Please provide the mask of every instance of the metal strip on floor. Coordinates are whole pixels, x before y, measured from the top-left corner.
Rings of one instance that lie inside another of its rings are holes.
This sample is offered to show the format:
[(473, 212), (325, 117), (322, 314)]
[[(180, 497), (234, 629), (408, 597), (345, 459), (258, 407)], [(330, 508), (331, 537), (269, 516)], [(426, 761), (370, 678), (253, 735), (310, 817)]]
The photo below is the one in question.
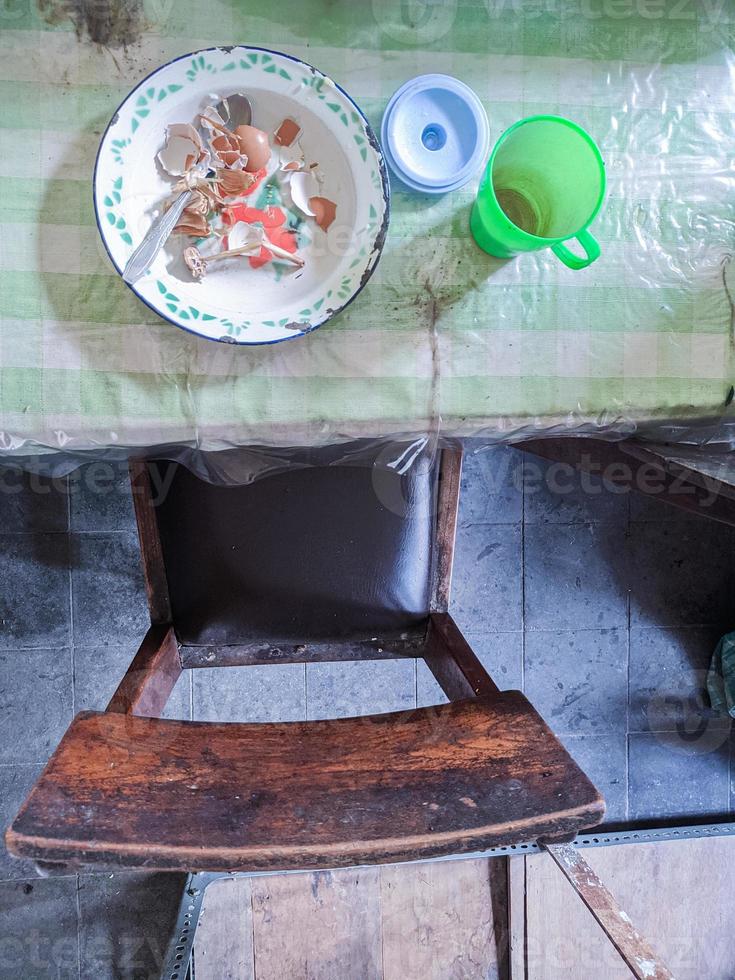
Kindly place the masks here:
[[(643, 829), (631, 829), (616, 831), (594, 831), (578, 835), (573, 844), (580, 848), (606, 846), (634, 843), (647, 843), (672, 840), (727, 836), (735, 836), (735, 822), (725, 822), (715, 824), (689, 825)], [(534, 842), (493, 848), (479, 852), (456, 856), (471, 858), (510, 856), (542, 852), (543, 848)], [(457, 858), (440, 858), (434, 860), (445, 860)]]
[(172, 935), (163, 960), (160, 976), (161, 980), (184, 980), (188, 975), (193, 945), (207, 885), (213, 880), (230, 875), (214, 872), (212, 873), (190, 873), (187, 877)]

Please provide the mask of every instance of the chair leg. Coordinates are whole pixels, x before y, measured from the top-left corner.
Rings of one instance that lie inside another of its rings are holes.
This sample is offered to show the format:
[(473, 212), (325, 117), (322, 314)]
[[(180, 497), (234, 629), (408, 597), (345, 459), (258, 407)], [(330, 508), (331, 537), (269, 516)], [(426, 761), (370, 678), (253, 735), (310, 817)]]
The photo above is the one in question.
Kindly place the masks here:
[(431, 610), (439, 612), (447, 612), (449, 605), (461, 479), (463, 452), (461, 444), (442, 449), (437, 492), (437, 512), (436, 533)]
[(107, 707), (107, 711), (141, 716), (160, 717), (182, 670), (177, 641), (172, 627), (165, 625), (153, 625), (149, 629), (137, 653)]
[(450, 701), (500, 693), (499, 689), (474, 653), (449, 613), (432, 613), (430, 619), (426, 643), (423, 656), (427, 664)]
[(161, 545), (149, 471), (144, 460), (132, 460), (130, 464), (131, 487), (140, 545), (145, 584), (151, 619), (154, 624), (171, 623), (171, 606)]
[(640, 980), (673, 980), (672, 974), (650, 947), (646, 939), (636, 930), (626, 913), (619, 907), (618, 903), (574, 845), (567, 843), (545, 843), (545, 848), (599, 924), (634, 976)]

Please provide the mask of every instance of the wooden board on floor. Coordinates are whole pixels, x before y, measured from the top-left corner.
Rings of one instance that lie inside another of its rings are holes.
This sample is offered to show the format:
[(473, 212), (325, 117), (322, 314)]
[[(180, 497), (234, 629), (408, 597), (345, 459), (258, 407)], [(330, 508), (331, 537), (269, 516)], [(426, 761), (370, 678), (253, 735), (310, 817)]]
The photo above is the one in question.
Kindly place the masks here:
[[(541, 854), (525, 858), (451, 861), (316, 874), (281, 875), (214, 883), (208, 890), (195, 945), (196, 980), (374, 980), (504, 980), (509, 975), (516, 980), (630, 980), (629, 971), (550, 858)], [(735, 838), (711, 838), (583, 849), (586, 858), (678, 980), (732, 980), (735, 975), (735, 904), (732, 899), (735, 876)], [(512, 937), (509, 962), (507, 923)]]
[(239, 877), (216, 880), (207, 887), (197, 930), (193, 956), (196, 980), (255, 980), (253, 945), (252, 879)]
[(525, 980), (526, 974), (525, 966), (526, 958), (526, 871), (525, 858), (521, 856), (514, 856), (506, 859), (507, 869), (507, 912), (508, 934), (508, 980)]
[[(583, 855), (678, 980), (731, 980), (735, 975), (735, 947), (731, 938), (735, 930), (735, 838), (722, 837), (583, 849)], [(526, 857), (526, 908), (527, 980), (628, 980), (631, 974), (547, 854)]]
[(504, 861), (480, 859), (417, 864), (382, 868), (381, 876), (381, 911), (383, 942), (383, 980), (491, 980), (503, 975), (498, 961), (504, 961), (507, 942), (507, 883)]
[(377, 980), (381, 977), (380, 895), (379, 868), (271, 876), (253, 879), (253, 901), (255, 970), (258, 980)]
[(504, 960), (506, 944), (506, 873), (504, 861), (464, 860), (379, 868), (268, 876), (232, 881), (215, 882), (208, 887), (194, 948), (196, 980), (333, 980), (497, 980), (504, 975), (497, 959)]

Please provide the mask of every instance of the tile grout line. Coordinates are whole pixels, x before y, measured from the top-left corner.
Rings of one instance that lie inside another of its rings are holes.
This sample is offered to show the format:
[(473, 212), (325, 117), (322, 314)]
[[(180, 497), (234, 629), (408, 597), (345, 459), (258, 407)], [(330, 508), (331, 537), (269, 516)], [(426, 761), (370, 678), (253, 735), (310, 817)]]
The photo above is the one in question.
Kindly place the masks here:
[(39, 766), (43, 768), (47, 764), (48, 759), (42, 761), (22, 762), (23, 761), (13, 762), (0, 762), (0, 769), (8, 768), (29, 767), (37, 767)]
[[(4, 877), (0, 876), (0, 886), (19, 885), (26, 883), (35, 885), (42, 881), (49, 880), (37, 873), (35, 876), (27, 876), (25, 874), (19, 877)], [(52, 876), (54, 880), (68, 881), (79, 877), (75, 872), (68, 874), (55, 874)]]
[[(626, 620), (615, 625), (599, 626), (570, 626), (555, 628), (545, 628), (534, 627), (528, 628), (528, 632), (541, 634), (546, 633), (580, 632), (598, 632), (612, 630), (628, 630), (659, 632), (712, 629), (719, 629), (726, 628), (722, 623), (700, 622), (681, 624), (670, 623), (662, 626), (654, 625), (634, 625), (629, 622), (629, 617), (626, 612)], [(517, 630), (496, 631), (499, 632), (520, 632)]]

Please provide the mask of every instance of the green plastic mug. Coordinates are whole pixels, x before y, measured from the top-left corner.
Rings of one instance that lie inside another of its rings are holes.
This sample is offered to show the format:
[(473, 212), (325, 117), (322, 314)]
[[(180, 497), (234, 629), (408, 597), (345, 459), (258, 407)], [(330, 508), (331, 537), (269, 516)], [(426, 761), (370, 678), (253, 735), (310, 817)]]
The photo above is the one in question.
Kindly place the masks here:
[[(476, 242), (484, 250), (495, 257), (508, 258), (520, 253), (550, 248), (565, 265), (576, 270), (585, 268), (600, 256), (600, 246), (587, 229), (602, 206), (606, 183), (604, 163), (596, 143), (582, 128), (565, 118), (548, 115), (538, 115), (523, 119), (513, 125), (500, 137), (493, 150), (482, 178), (470, 220), (471, 231)], [(583, 258), (573, 253), (564, 243), (575, 238), (586, 254)]]

